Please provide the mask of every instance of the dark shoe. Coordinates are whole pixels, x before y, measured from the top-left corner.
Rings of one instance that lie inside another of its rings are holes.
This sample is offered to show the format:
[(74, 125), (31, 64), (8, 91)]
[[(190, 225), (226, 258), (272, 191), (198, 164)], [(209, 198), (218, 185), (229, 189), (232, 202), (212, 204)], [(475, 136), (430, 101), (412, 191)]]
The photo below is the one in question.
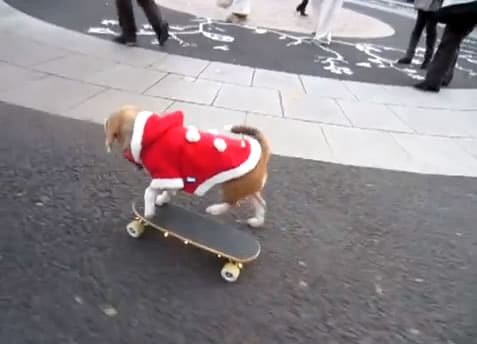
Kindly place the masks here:
[(425, 81), (423, 81), (419, 83), (414, 85), (415, 88), (424, 91), (435, 92), (439, 92), (441, 87), (429, 84)]
[(411, 57), (406, 56), (402, 58), (397, 61), (398, 64), (411, 64), (412, 61), (412, 57)]
[(305, 12), (305, 6), (302, 5), (304, 4), (300, 4), (296, 7), (296, 11), (299, 13), (300, 13), (301, 16), (307, 16), (307, 14)]
[(442, 86), (447, 87), (448, 87), (451, 81), (449, 80), (445, 80), (442, 82)]
[(137, 44), (136, 37), (128, 37), (124, 35), (120, 35), (113, 38), (113, 40), (114, 42), (128, 46), (136, 46)]
[(158, 41), (160, 46), (163, 46), (165, 42), (169, 39), (169, 25), (170, 24), (166, 23), (162, 25), (161, 30), (158, 36)]

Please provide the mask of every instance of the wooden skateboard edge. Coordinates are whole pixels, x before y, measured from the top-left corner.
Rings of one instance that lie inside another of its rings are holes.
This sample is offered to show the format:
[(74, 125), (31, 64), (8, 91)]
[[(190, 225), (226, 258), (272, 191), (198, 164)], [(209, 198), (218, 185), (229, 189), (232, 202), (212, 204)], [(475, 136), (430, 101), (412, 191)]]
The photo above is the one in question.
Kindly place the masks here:
[(241, 259), (209, 247), (184, 237), (180, 235), (169, 229), (160, 226), (145, 218), (135, 207), (136, 203), (135, 201), (132, 201), (131, 207), (133, 212), (139, 219), (155, 229), (172, 236), (177, 239), (181, 240), (182, 242), (186, 242), (200, 249), (204, 250), (221, 257), (232, 261), (237, 263), (244, 264), (250, 263), (258, 258), (261, 252), (261, 246), (257, 239), (258, 249), (257, 253), (249, 258), (245, 259)]

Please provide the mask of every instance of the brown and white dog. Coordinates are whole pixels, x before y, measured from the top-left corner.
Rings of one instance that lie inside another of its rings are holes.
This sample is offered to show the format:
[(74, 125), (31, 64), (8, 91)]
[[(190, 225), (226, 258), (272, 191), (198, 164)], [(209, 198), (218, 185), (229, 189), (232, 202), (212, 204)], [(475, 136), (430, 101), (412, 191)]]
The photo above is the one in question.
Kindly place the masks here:
[(261, 227), (265, 221), (266, 203), (261, 194), (267, 180), (268, 164), (271, 152), (267, 138), (256, 128), (240, 125), (229, 128), (230, 133), (241, 135), (238, 137), (220, 134), (214, 130), (204, 131), (191, 126), (184, 126), (184, 114), (180, 111), (161, 114), (141, 110), (134, 106), (126, 105), (116, 110), (106, 119), (104, 127), (106, 148), (109, 153), (115, 141), (119, 144), (125, 157), (140, 168), (146, 168), (152, 179), (150, 185), (146, 188), (144, 196), (144, 217), (151, 218), (155, 213), (155, 205), (160, 206), (170, 201), (172, 196), (179, 190), (201, 197), (216, 185), (220, 185), (222, 190), (222, 202), (208, 206), (206, 212), (213, 215), (223, 214), (241, 201), (247, 199), (251, 200), (255, 214), (246, 221), (252, 227)]

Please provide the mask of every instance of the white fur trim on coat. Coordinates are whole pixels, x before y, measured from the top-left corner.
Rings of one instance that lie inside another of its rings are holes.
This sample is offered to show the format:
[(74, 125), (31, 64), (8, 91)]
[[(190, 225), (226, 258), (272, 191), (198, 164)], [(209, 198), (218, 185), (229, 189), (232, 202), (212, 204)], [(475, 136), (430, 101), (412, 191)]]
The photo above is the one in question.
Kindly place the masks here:
[(166, 190), (175, 189), (181, 189), (184, 187), (184, 183), (182, 179), (180, 178), (157, 178), (152, 180), (150, 184), (150, 187), (154, 189), (168, 189)]
[(130, 145), (131, 153), (136, 163), (142, 164), (140, 156), (142, 148), (142, 140), (145, 126), (148, 119), (154, 113), (150, 111), (142, 111), (137, 114), (135, 121)]
[(213, 142), (215, 148), (220, 152), (224, 152), (226, 150), (227, 146), (226, 142), (221, 138), (215, 138)]
[(247, 137), (249, 138), (245, 138), (250, 142), (250, 154), (247, 160), (237, 167), (217, 174), (214, 176), (206, 180), (198, 186), (194, 192), (195, 195), (202, 196), (210, 189), (215, 185), (223, 183), (226, 181), (243, 176), (244, 175), (254, 169), (258, 163), (261, 157), (262, 152), (262, 148), (260, 144), (256, 139)]

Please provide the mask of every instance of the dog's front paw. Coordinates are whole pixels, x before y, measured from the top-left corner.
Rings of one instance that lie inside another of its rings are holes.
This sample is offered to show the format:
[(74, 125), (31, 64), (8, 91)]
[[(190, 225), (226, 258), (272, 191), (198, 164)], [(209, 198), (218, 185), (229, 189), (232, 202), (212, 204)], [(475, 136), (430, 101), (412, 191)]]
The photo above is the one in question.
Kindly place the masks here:
[(247, 220), (247, 224), (251, 227), (253, 228), (257, 228), (263, 226), (264, 222), (264, 218), (258, 217), (252, 217)]
[(156, 199), (155, 204), (160, 207), (161, 206), (171, 201), (171, 196), (169, 192), (168, 191), (164, 191), (159, 195), (158, 195)]
[(155, 214), (155, 205), (153, 204), (150, 206), (145, 206), (144, 213), (144, 217), (149, 220), (153, 218)]

